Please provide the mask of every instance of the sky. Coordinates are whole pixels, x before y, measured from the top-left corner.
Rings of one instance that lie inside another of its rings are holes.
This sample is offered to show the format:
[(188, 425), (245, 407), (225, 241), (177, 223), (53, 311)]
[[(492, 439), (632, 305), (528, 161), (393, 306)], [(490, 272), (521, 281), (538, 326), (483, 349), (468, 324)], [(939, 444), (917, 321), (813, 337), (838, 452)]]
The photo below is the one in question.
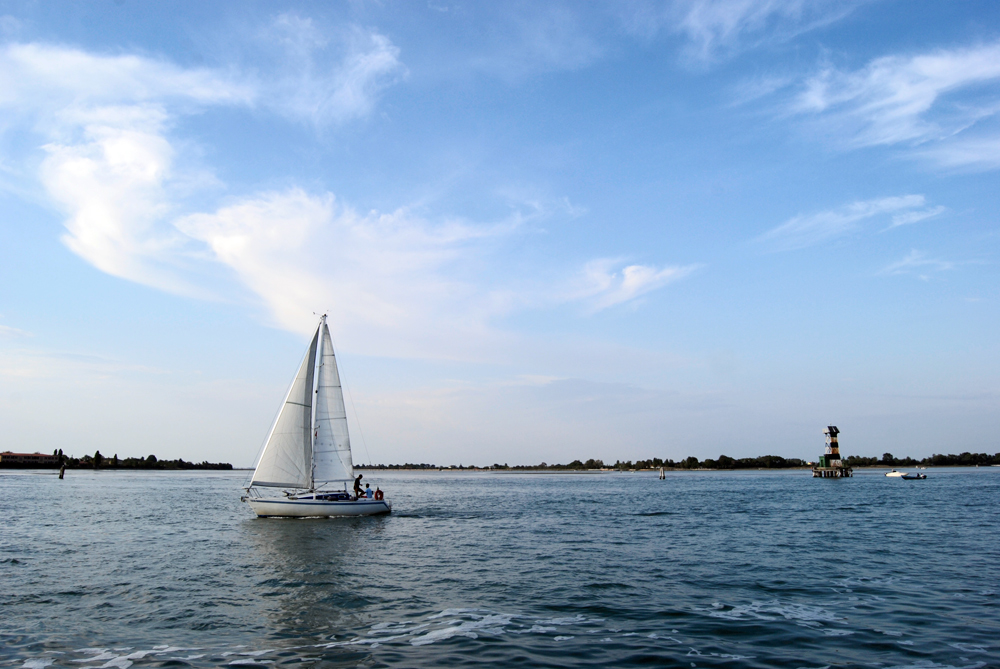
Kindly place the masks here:
[(816, 459), (823, 451), (823, 426), (839, 425), (844, 455), (996, 452), (1000, 404), (1000, 2), (904, 0), (698, 0), (595, 2), (158, 2), (0, 2), (0, 450), (159, 457), (253, 465), (321, 313), (328, 313), (343, 379), (355, 462), (483, 465), (762, 455)]

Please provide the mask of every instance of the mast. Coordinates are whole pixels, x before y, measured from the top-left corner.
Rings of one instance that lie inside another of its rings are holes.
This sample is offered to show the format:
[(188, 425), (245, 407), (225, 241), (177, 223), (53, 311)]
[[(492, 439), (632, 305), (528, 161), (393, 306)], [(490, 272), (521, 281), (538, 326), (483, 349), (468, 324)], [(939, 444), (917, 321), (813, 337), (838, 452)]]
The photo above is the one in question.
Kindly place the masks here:
[(325, 348), (322, 335), (323, 329), (326, 324), (327, 314), (322, 314), (317, 331), (317, 339), (318, 349), (316, 358), (315, 389), (313, 395), (314, 400), (311, 421), (311, 442), (309, 472), (309, 487), (311, 491), (315, 489), (316, 453), (315, 448), (319, 430), (318, 417), (318, 405), (321, 382), (320, 378), (325, 352)]

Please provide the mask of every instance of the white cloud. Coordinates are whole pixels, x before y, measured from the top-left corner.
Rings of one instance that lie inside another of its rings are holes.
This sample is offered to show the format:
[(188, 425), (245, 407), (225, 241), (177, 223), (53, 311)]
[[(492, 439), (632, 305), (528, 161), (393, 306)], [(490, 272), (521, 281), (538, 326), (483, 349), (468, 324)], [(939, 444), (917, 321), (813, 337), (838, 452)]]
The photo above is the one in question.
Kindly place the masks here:
[(184, 69), (167, 62), (133, 55), (108, 56), (91, 54), (77, 49), (45, 44), (9, 44), (0, 49), (0, 107), (6, 107), (23, 114), (41, 113), (46, 121), (52, 115), (113, 105), (171, 101), (204, 104), (249, 104), (257, 94), (253, 87), (210, 69)]
[(850, 203), (837, 209), (796, 216), (758, 237), (756, 241), (768, 244), (775, 250), (791, 250), (803, 248), (837, 237), (859, 228), (859, 222), (882, 215), (893, 214), (891, 228), (932, 217), (944, 211), (943, 207), (926, 208), (925, 196), (911, 194)]
[(268, 45), (267, 56), (258, 67), (235, 71), (201, 68), (184, 69), (166, 61), (134, 55), (99, 55), (72, 48), (46, 44), (10, 44), (0, 49), (0, 108), (6, 107), (24, 116), (34, 116), (50, 132), (72, 128), (73, 117), (106, 106), (153, 104), (170, 108), (176, 113), (195, 107), (224, 104), (262, 105), (294, 118), (318, 123), (339, 123), (370, 114), (380, 92), (407, 73), (399, 59), (399, 50), (387, 37), (355, 26), (330, 36), (315, 27), (311, 20), (284, 14), (273, 21), (261, 38)]
[(734, 105), (746, 104), (771, 95), (795, 83), (797, 78), (788, 75), (760, 75), (740, 82), (734, 89)]
[[(326, 43), (307, 21), (284, 17), (275, 23), (303, 56), (278, 78), (253, 82), (247, 77), (204, 68), (184, 69), (167, 62), (133, 55), (97, 55), (68, 47), (40, 44), (11, 44), (0, 48), (0, 109), (29, 126), (38, 137), (44, 156), (38, 165), (38, 177), (52, 203), (66, 214), (64, 241), (71, 250), (105, 273), (177, 293), (202, 295), (206, 292), (180, 276), (179, 265), (191, 265), (189, 239), (178, 233), (169, 221), (183, 205), (182, 191), (218, 183), (210, 173), (190, 164), (190, 156), (181, 156), (169, 132), (179, 116), (214, 105), (252, 105), (262, 101), (295, 118), (306, 117), (315, 122), (341, 121), (368, 113), (387, 72), (399, 70), (395, 48), (384, 37), (355, 29), (338, 53), (341, 61), (318, 63), (311, 57), (315, 48)], [(4, 164), (4, 173), (16, 177), (18, 172)], [(36, 159), (27, 155), (22, 161), (32, 164)]]
[(174, 205), (171, 190), (179, 179), (174, 173), (177, 154), (166, 133), (177, 115), (207, 105), (251, 104), (256, 93), (251, 87), (209, 69), (183, 69), (166, 62), (132, 55), (104, 56), (65, 47), (40, 44), (13, 44), (0, 48), (0, 107), (32, 130), (44, 156), (40, 162), (32, 155), (19, 157), (24, 164), (37, 166), (39, 180), (53, 204), (66, 214), (64, 243), (79, 256), (108, 274), (175, 292), (194, 294), (201, 292), (179, 278), (173, 268), (177, 245), (183, 241), (164, 221)]
[(568, 302), (584, 303), (591, 312), (628, 302), (688, 275), (695, 267), (622, 266), (621, 260), (593, 260), (570, 288), (561, 290), (530, 276), (512, 280), (516, 288), (495, 284), (487, 278), (495, 245), (519, 230), (518, 224), (476, 225), (460, 222), (432, 223), (401, 210), (388, 214), (360, 214), (349, 207), (337, 204), (332, 194), (311, 195), (300, 189), (260, 194), (211, 213), (193, 214), (177, 220), (176, 227), (188, 237), (206, 243), (217, 261), (231, 268), (241, 280), (264, 304), (280, 326), (303, 333), (315, 325), (313, 312), (331, 310), (334, 325), (353, 351), (393, 356), (493, 360), (498, 349), (509, 350), (514, 336), (497, 328), (495, 321), (517, 308), (545, 307)]
[(923, 152), (950, 166), (979, 164), (988, 167), (1000, 162), (1000, 154), (995, 153), (998, 143), (996, 136), (980, 138), (973, 144), (954, 138), (986, 119), (996, 116), (1000, 110), (1000, 42), (967, 48), (935, 51), (911, 56), (890, 56), (879, 58), (857, 71), (843, 71), (830, 67), (809, 79), (791, 107), (794, 113), (814, 116), (822, 131), (844, 140), (851, 147), (903, 144), (911, 146), (926, 145)]
[[(337, 202), (332, 194), (311, 194), (299, 188), (247, 194), (209, 212), (189, 213), (191, 174), (198, 169), (172, 134), (180, 116), (214, 105), (276, 105), (286, 114), (315, 122), (340, 121), (369, 112), (380, 87), (401, 72), (396, 49), (379, 34), (354, 31), (355, 44), (338, 46), (333, 60), (323, 51), (335, 43), (308, 20), (286, 15), (273, 24), (268, 34), (287, 51), (298, 55), (299, 82), (314, 92), (297, 97), (292, 88), (272, 102), (269, 95), (292, 80), (276, 77), (272, 83), (242, 84), (246, 79), (208, 70), (185, 70), (171, 64), (135, 56), (97, 56), (72, 49), (41, 45), (14, 45), (0, 51), (0, 107), (30, 116), (42, 153), (37, 176), (49, 199), (66, 215), (64, 242), (75, 254), (105, 273), (172, 292), (203, 297), (223, 292), (204, 278), (222, 269), (258, 298), (280, 327), (303, 332), (312, 326), (314, 312), (331, 310), (336, 322), (352, 324), (345, 333), (353, 350), (400, 356), (482, 359), (517, 338), (496, 328), (494, 321), (515, 308), (557, 302), (582, 300), (595, 311), (633, 300), (689, 273), (690, 267), (627, 266), (604, 260), (592, 262), (572, 294), (530, 276), (519, 278), (516, 291), (489, 280), (489, 255), (498, 240), (515, 232), (527, 219), (583, 215), (583, 207), (544, 196), (520, 203), (508, 221), (482, 225), (444, 219), (432, 221), (406, 211), (361, 214)], [(209, 173), (198, 181), (218, 182)]]
[(261, 85), (265, 90), (260, 102), (292, 117), (306, 120), (318, 125), (343, 122), (365, 116), (372, 111), (379, 95), (384, 89), (406, 76), (407, 70), (399, 59), (399, 49), (386, 37), (376, 32), (362, 29), (355, 26), (334, 35), (321, 29), (311, 19), (283, 13), (261, 35), (262, 41), (278, 51), (263, 66), (267, 75)]
[(360, 214), (336, 203), (332, 194), (313, 196), (299, 189), (265, 193), (210, 213), (189, 215), (176, 221), (179, 231), (208, 245), (216, 260), (233, 269), (243, 283), (261, 299), (281, 327), (302, 332), (313, 326), (313, 312), (333, 310), (335, 324), (350, 323), (351, 345), (355, 350), (380, 351), (383, 355), (451, 357), (473, 357), (496, 336), (489, 327), (489, 319), (505, 311), (509, 303), (502, 295), (485, 288), (471, 276), (463, 280), (460, 265), (483, 255), (482, 242), (510, 230), (502, 226), (475, 226), (459, 223), (433, 225), (402, 210), (389, 214)]
[(848, 16), (861, 2), (848, 0), (674, 0), (667, 3), (643, 3), (631, 6), (632, 13), (625, 20), (626, 28), (635, 33), (651, 36), (663, 29), (682, 34), (687, 40), (686, 55), (695, 61), (709, 62), (767, 42), (784, 42), (798, 35), (834, 22)]
[(589, 27), (582, 22), (578, 12), (547, 3), (523, 4), (520, 11), (511, 11), (509, 6), (499, 5), (489, 11), (491, 28), (475, 46), (475, 51), (450, 66), (456, 69), (468, 69), (485, 72), (510, 80), (516, 80), (542, 72), (575, 70), (589, 65), (604, 55), (604, 49)]
[(892, 216), (891, 223), (889, 229), (918, 222), (938, 215), (942, 213), (947, 209), (943, 206), (937, 206), (924, 209), (915, 210), (898, 213)]
[(986, 171), (1000, 169), (1000, 133), (989, 137), (979, 132), (979, 136), (952, 140), (917, 152), (945, 168), (965, 169), (977, 171)]
[(56, 204), (67, 213), (65, 243), (73, 252), (108, 274), (175, 292), (188, 292), (174, 274), (156, 267), (157, 261), (179, 241), (160, 225), (170, 207), (164, 184), (170, 178), (174, 152), (168, 141), (157, 131), (162, 115), (154, 110), (140, 121), (134, 107), (126, 115), (134, 117), (132, 122), (113, 125), (89, 124), (84, 127), (84, 141), (71, 145), (52, 143), (45, 146), (47, 156), (41, 163), (40, 175), (47, 192)]
[(584, 216), (588, 213), (588, 209), (584, 206), (571, 202), (568, 197), (553, 198), (534, 186), (507, 186), (496, 190), (496, 194), (504, 199), (512, 213), (511, 224), (518, 225), (534, 220), (541, 220), (555, 216), (564, 216), (574, 219)]
[(595, 312), (612, 306), (632, 301), (648, 293), (686, 276), (696, 269), (697, 265), (679, 266), (670, 266), (662, 268), (642, 265), (628, 265), (624, 266), (621, 259), (606, 258), (590, 261), (585, 267), (576, 289), (570, 293), (572, 299), (583, 301)]
[(881, 270), (880, 274), (896, 275), (913, 273), (925, 280), (929, 279), (928, 271), (944, 271), (954, 269), (955, 263), (938, 259), (928, 258), (924, 253), (914, 249), (902, 260), (892, 263)]
[(10, 326), (0, 325), (0, 337), (32, 337), (33, 335), (29, 332), (16, 328)]

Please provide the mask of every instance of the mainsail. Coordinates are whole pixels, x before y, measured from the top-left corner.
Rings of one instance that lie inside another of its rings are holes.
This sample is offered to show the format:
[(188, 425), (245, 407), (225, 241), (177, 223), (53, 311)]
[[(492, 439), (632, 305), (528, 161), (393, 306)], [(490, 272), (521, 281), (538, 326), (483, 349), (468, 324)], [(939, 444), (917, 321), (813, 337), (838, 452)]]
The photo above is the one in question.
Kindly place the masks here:
[(319, 328), (313, 338), (266, 443), (251, 481), (251, 486), (311, 488), (312, 426), (314, 372)]
[(324, 316), (320, 327), (321, 335), (319, 347), (320, 353), (316, 396), (315, 427), (313, 446), (313, 484), (316, 489), (328, 483), (353, 480), (353, 467), (345, 404), (330, 333)]

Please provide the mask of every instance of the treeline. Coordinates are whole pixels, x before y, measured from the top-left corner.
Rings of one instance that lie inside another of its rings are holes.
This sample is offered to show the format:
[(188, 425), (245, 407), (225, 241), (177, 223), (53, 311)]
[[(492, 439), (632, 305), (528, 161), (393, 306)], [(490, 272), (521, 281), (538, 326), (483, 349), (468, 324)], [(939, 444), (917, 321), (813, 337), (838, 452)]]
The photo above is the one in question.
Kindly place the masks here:
[(721, 454), (717, 459), (700, 460), (694, 456), (678, 461), (656, 458), (633, 461), (617, 461), (612, 465), (605, 464), (601, 459), (575, 460), (566, 465), (541, 463), (533, 466), (513, 466), (494, 464), (490, 469), (513, 470), (521, 469), (538, 470), (582, 470), (609, 469), (622, 471), (665, 468), (672, 469), (774, 469), (800, 467), (807, 465), (804, 461), (797, 459), (787, 459), (780, 456), (769, 455), (752, 458), (734, 458)]
[(1000, 465), (1000, 452), (993, 455), (982, 453), (973, 453), (965, 452), (958, 455), (952, 454), (934, 454), (929, 457), (918, 460), (910, 457), (896, 458), (890, 453), (884, 453), (881, 458), (873, 457), (850, 456), (846, 458), (847, 465), (852, 467), (869, 466), (960, 466), (981, 466)]
[(103, 456), (98, 449), (93, 456), (85, 455), (79, 458), (65, 455), (61, 449), (57, 449), (53, 454), (56, 459), (55, 467), (64, 466), (68, 469), (82, 469), (86, 468), (101, 469), (132, 469), (155, 470), (233, 470), (231, 463), (189, 462), (181, 458), (173, 460), (162, 460), (151, 454), (143, 458), (128, 457), (120, 459), (116, 453), (110, 457)]
[(673, 469), (772, 469), (802, 467), (808, 463), (798, 459), (789, 459), (771, 455), (752, 458), (737, 459), (722, 455), (715, 459), (700, 460), (692, 456), (680, 461), (656, 458), (634, 461), (616, 461), (613, 465), (605, 464), (602, 459), (575, 460), (567, 464), (550, 464), (543, 462), (536, 465), (513, 465), (496, 463), (485, 467), (456, 465), (444, 466), (429, 464), (354, 465), (356, 469), (389, 470), (466, 470), (537, 471), (541, 470), (564, 471), (608, 470), (632, 470), (668, 468)]
[[(443, 468), (437, 465), (424, 463), (419, 464), (407, 463), (405, 464), (392, 464), (388, 465), (384, 464), (370, 464), (366, 465), (362, 464), (355, 464), (354, 469), (391, 470), (437, 470)], [(450, 469), (480, 469), (482, 468), (472, 467), (451, 466)]]
[(733, 458), (722, 454), (717, 459), (708, 458), (700, 461), (696, 457), (692, 456), (677, 462), (669, 459), (662, 461), (656, 458), (637, 462), (616, 463), (616, 468), (633, 469), (645, 469), (661, 467), (679, 469), (778, 469), (802, 467), (808, 464), (799, 458), (785, 458), (781, 456), (769, 455), (747, 458)]
[[(390, 470), (416, 470), (529, 471), (644, 470), (664, 468), (669, 469), (694, 470), (782, 469), (804, 467), (814, 464), (797, 458), (785, 458), (781, 456), (769, 455), (747, 458), (734, 458), (721, 454), (718, 458), (708, 458), (701, 460), (693, 456), (678, 461), (658, 458), (633, 461), (617, 461), (612, 465), (604, 463), (602, 459), (575, 460), (567, 464), (512, 465), (495, 463), (485, 467), (456, 465), (444, 466), (424, 463), (418, 464), (407, 463), (403, 464), (355, 465), (355, 469)], [(967, 453), (949, 455), (937, 454), (919, 460), (909, 457), (897, 458), (886, 452), (881, 458), (849, 455), (844, 462), (851, 467), (878, 466), (979, 466), (1000, 465), (1000, 452), (994, 455)]]

